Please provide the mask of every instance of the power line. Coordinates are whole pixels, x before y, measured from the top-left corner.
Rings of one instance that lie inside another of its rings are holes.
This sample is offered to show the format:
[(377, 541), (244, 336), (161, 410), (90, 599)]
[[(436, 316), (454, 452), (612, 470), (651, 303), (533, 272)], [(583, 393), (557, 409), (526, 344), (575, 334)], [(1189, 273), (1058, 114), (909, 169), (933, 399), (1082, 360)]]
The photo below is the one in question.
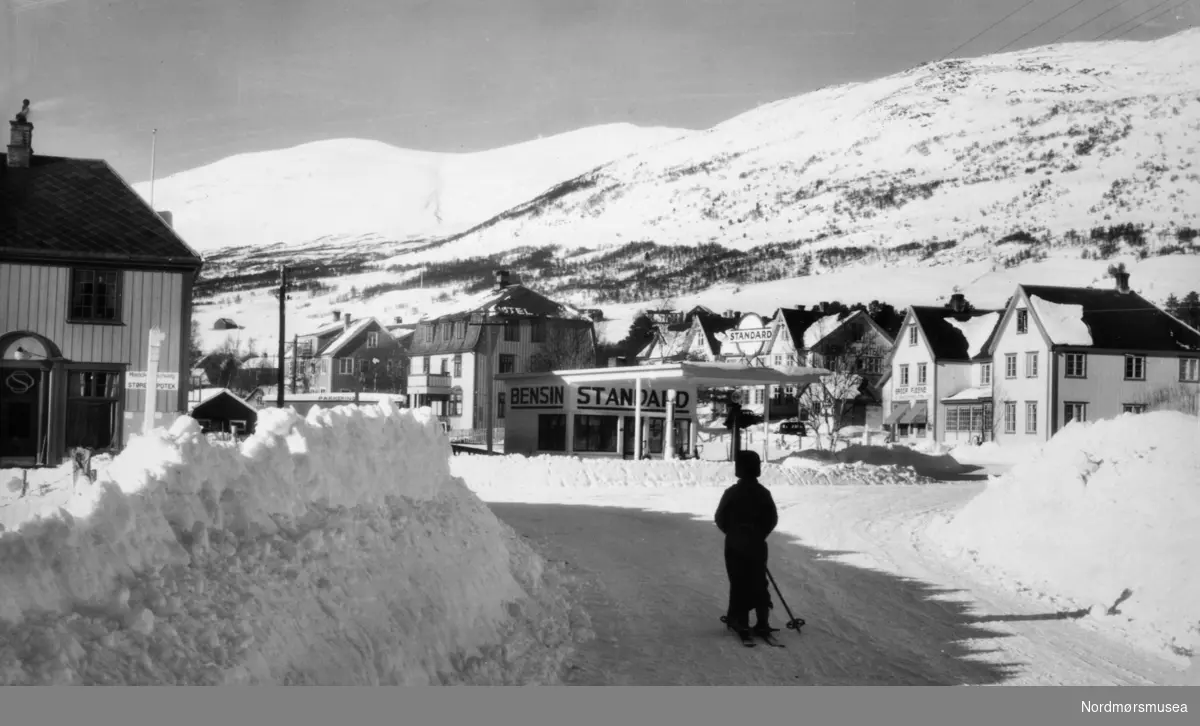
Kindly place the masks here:
[(1087, 0), (1077, 0), (1076, 2), (1057, 14), (1023, 34), (995, 52), (999, 54), (1024, 38), (1058, 18), (1065, 14)]
[(1126, 26), (1137, 19), (1150, 13), (1171, 1), (1172, 0), (1160, 0), (1160, 2), (1128, 19), (1122, 23), (1100, 34), (1093, 40), (1099, 40), (1105, 36), (1110, 34)]
[(1094, 21), (1102, 17), (1127, 4), (1130, 0), (1120, 0), (1122, 1), (1104, 11), (1092, 17), (1068, 31), (1058, 36), (1050, 42), (1055, 43), (1067, 36), (1088, 25)]
[(1132, 27), (1118, 35), (1110, 39), (1114, 41), (1126, 35), (1144, 25), (1190, 2), (1190, 0), (1183, 0), (1167, 8), (1161, 12)]
[(988, 26), (977, 34), (961, 44), (939, 59), (937, 62), (941, 62), (986, 33), (993, 28), (1012, 17), (1022, 10), (1037, 1), (1035, 0), (1029, 0), (1026, 3), (1002, 18)]

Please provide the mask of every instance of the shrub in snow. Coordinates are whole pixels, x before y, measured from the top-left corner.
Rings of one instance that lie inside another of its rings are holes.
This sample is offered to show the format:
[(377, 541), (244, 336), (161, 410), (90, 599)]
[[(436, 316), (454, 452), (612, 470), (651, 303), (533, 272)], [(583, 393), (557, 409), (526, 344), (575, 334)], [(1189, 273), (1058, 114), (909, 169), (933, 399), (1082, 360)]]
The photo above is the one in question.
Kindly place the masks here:
[(201, 434), (195, 421), (184, 417), (170, 430), (135, 438), (77, 498), (44, 500), (55, 509), (27, 514), (0, 536), (0, 684), (205, 684), (228, 683), (338, 684), (552, 683), (574, 637), (586, 634), (586, 617), (569, 607), (557, 576), (478, 500), (448, 469), (449, 448), (429, 413), (400, 411), (387, 402), (378, 406), (314, 409), (305, 419), (290, 410), (261, 410), (256, 433), (238, 446), (219, 446)]
[(1044, 592), (1092, 606), (1092, 615), (1104, 618), (1106, 629), (1121, 621), (1129, 631), (1151, 636), (1156, 644), (1178, 654), (1200, 652), (1200, 576), (1200, 449), (1197, 445), (1200, 420), (1178, 412), (1157, 412), (1086, 423), (1071, 422), (1029, 459), (995, 480), (953, 518), (933, 528), (931, 534), (949, 548), (976, 556), (980, 562)]

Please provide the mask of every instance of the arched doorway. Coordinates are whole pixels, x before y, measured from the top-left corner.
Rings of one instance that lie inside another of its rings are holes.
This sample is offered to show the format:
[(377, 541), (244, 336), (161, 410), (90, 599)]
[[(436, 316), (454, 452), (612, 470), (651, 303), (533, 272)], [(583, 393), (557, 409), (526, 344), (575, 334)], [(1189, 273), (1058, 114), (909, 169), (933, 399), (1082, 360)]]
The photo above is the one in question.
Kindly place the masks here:
[(55, 393), (62, 375), (64, 361), (57, 346), (44, 336), (28, 331), (16, 331), (0, 336), (0, 466), (41, 466), (55, 460), (51, 433), (57, 418), (53, 412), (61, 405)]

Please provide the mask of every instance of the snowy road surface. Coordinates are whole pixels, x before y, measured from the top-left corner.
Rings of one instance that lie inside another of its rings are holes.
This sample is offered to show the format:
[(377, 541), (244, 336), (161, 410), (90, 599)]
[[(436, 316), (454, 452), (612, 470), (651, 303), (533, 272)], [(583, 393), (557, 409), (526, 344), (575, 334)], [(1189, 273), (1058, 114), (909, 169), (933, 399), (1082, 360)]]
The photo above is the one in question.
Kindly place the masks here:
[[(800, 635), (786, 629), (777, 634), (788, 648), (744, 648), (720, 623), (727, 595), (720, 536), (710, 518), (722, 490), (713, 487), (658, 490), (636, 488), (481, 491), (494, 512), (552, 560), (564, 563), (581, 581), (580, 592), (598, 638), (582, 647), (563, 680), (577, 685), (1143, 685), (1180, 683), (1180, 674), (1168, 662), (1100, 633), (1092, 620), (1077, 612), (1061, 611), (969, 575), (922, 540), (919, 533), (930, 516), (959, 506), (979, 490), (979, 484), (941, 484), (924, 486), (812, 486), (775, 489), (782, 522), (771, 540), (770, 568), (794, 613), (808, 621)], [(780, 628), (787, 615), (777, 600), (771, 623)]]

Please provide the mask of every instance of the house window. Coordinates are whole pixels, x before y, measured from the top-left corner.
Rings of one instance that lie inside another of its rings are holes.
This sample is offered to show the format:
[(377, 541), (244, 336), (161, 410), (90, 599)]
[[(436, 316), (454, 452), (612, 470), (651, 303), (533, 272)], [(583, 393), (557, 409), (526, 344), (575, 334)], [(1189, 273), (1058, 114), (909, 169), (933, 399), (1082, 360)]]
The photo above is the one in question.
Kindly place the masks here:
[(1027, 352), (1026, 355), (1025, 365), (1026, 375), (1027, 378), (1036, 378), (1038, 375), (1038, 352)]
[(453, 335), (453, 323), (447, 322), (442, 324), (442, 337), (444, 340), (448, 340), (452, 339)]
[(499, 354), (499, 373), (512, 373), (516, 372), (515, 367), (515, 356), (511, 354)]
[(1122, 405), (1122, 413), (1128, 413), (1139, 414), (1146, 412), (1147, 405), (1143, 403), (1127, 403)]
[(421, 369), (423, 374), (428, 374), (430, 369), (430, 356), (424, 356), (421, 360), (422, 364)]
[(451, 391), (449, 406), (449, 416), (463, 416), (463, 394), (461, 388), (456, 388)]
[(1086, 378), (1086, 355), (1082, 353), (1067, 353), (1065, 357), (1065, 377), (1072, 378)]
[(617, 449), (617, 428), (618, 416), (575, 415), (573, 450), (581, 452), (610, 452), (615, 453)]
[(121, 413), (120, 404), (122, 391), (120, 385), (120, 373), (116, 371), (79, 370), (69, 372), (68, 380), (65, 443), (68, 448), (85, 447), (94, 450), (112, 449), (118, 445), (117, 437)]
[(774, 356), (774, 365), (779, 366), (783, 365), (783, 357), (780, 353)]
[(453, 363), (454, 365), (453, 371), (453, 375), (456, 379), (462, 377), (462, 354), (455, 354)]
[(88, 323), (120, 323), (122, 272), (110, 270), (71, 269), (71, 278), (70, 321)]
[(530, 320), (530, 328), (531, 342), (536, 343), (541, 343), (546, 341), (546, 325), (545, 320), (540, 319)]
[(951, 405), (946, 407), (946, 417), (945, 430), (949, 432), (959, 431), (959, 413), (960, 407)]
[(367, 348), (378, 348), (378, 332), (371, 331), (367, 335)]
[(1011, 434), (1015, 434), (1016, 430), (1016, 402), (1007, 400), (1004, 404), (1004, 427), (1005, 433)]
[(394, 360), (388, 358), (385, 362), (385, 370), (387, 374), (393, 373)]
[(788, 366), (796, 366), (796, 356), (792, 355), (788, 355), (786, 358)]
[(918, 385), (923, 385), (927, 383), (927, 363), (917, 363), (918, 381), (917, 380)]
[(990, 386), (992, 381), (992, 364), (986, 363), (981, 366), (980, 382), (982, 386)]
[(900, 385), (905, 386), (909, 385), (909, 366), (907, 364), (899, 366), (900, 380)]
[(1200, 381), (1200, 358), (1181, 358), (1179, 364), (1179, 377), (1180, 381), (1189, 382), (1195, 382)]
[(1086, 404), (1081, 402), (1068, 402), (1064, 404), (1064, 425), (1074, 421), (1086, 422)]
[(339, 373), (343, 375), (349, 375), (354, 373), (354, 358), (340, 358), (339, 361)]
[(520, 342), (520, 320), (506, 320), (504, 324), (504, 340), (511, 342)]
[(442, 358), (440, 361), (440, 375), (447, 376), (450, 374), (450, 370), (449, 365), (450, 362), (448, 358)]
[(1006, 369), (1005, 374), (1007, 379), (1015, 379), (1017, 376), (1017, 357), (1015, 353), (1005, 354), (1005, 363)]
[(538, 419), (538, 451), (566, 451), (566, 414), (539, 414)]
[(1025, 408), (1025, 434), (1037, 434), (1037, 401), (1026, 401)]
[(1028, 311), (1025, 309), (1021, 309), (1017, 311), (1017, 334), (1026, 334), (1028, 331)]
[(915, 325), (910, 325), (908, 333), (909, 345), (913, 346), (917, 345), (917, 329)]
[(505, 419), (505, 407), (506, 397), (504, 392), (499, 392), (498, 395), (497, 410), (496, 417), (499, 419)]
[(1125, 362), (1124, 376), (1126, 380), (1145, 380), (1145, 356), (1133, 355), (1126, 355)]

